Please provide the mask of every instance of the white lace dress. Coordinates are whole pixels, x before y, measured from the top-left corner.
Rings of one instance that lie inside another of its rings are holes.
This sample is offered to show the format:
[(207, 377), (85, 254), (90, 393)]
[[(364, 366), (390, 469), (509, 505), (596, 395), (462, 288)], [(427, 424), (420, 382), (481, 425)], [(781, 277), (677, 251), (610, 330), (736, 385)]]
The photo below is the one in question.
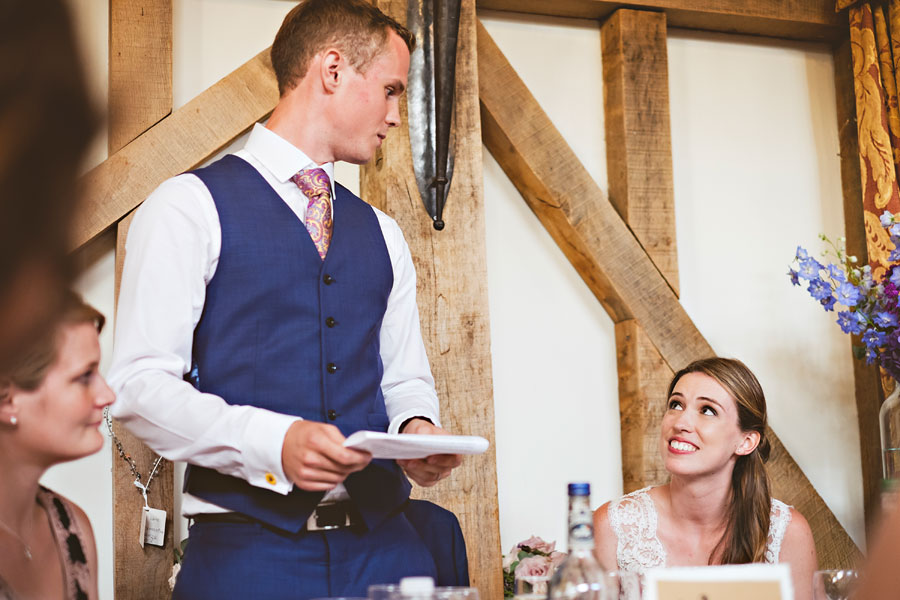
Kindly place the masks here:
[[(619, 569), (643, 573), (650, 568), (666, 566), (667, 560), (666, 550), (657, 536), (658, 516), (653, 501), (648, 492), (652, 488), (648, 487), (631, 493), (616, 501), (610, 503), (608, 509), (609, 523), (617, 539), (617, 547), (616, 556)], [(790, 506), (774, 498), (771, 503), (770, 524), (765, 554), (765, 563), (778, 563), (785, 532), (791, 519)]]

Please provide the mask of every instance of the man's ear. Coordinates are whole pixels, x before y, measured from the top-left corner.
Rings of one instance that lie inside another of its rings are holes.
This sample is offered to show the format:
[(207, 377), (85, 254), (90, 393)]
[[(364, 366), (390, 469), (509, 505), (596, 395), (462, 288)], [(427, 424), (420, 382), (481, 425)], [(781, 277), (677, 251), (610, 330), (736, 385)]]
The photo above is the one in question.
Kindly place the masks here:
[(325, 89), (330, 92), (334, 91), (341, 85), (347, 64), (341, 52), (335, 48), (331, 48), (321, 54), (320, 67), (320, 72)]
[(760, 439), (760, 433), (756, 431), (750, 431), (744, 433), (743, 439), (735, 451), (736, 454), (743, 456), (751, 454), (758, 446)]

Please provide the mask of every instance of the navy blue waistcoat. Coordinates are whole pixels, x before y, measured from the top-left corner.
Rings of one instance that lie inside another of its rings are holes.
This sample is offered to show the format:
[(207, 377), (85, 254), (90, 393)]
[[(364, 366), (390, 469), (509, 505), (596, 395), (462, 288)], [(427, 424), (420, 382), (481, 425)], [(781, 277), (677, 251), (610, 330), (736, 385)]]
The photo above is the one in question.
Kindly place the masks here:
[[(379, 349), (379, 334), (393, 280), (392, 264), (373, 208), (338, 184), (334, 204), (334, 232), (326, 259), (322, 261), (304, 225), (253, 167), (236, 156), (228, 155), (208, 167), (192, 172), (204, 182), (214, 199), (222, 231), (222, 248), (215, 275), (208, 285), (203, 313), (194, 333), (193, 366), (189, 379), (200, 391), (216, 394), (232, 405), (251, 405), (337, 426), (345, 436), (359, 430), (386, 431), (389, 422), (380, 386), (383, 370)], [(185, 491), (218, 505), (245, 514), (287, 531), (298, 532), (324, 493), (298, 490), (282, 495), (208, 468), (191, 466), (185, 478)], [(370, 529), (407, 501), (410, 485), (395, 461), (375, 460), (364, 470), (350, 475), (344, 483)]]

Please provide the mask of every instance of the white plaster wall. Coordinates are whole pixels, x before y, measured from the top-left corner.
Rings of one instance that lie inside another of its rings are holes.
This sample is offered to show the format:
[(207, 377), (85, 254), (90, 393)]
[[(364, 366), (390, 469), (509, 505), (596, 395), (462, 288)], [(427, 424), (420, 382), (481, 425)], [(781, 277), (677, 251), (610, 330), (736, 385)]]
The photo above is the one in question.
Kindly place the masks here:
[[(842, 217), (831, 57), (825, 46), (672, 31), (668, 42), (677, 229), (682, 300), (690, 316), (719, 353), (743, 358), (758, 374), (768, 394), (772, 426), (853, 537), (863, 541), (858, 445), (848, 343), (827, 315), (783, 276), (797, 243), (815, 247), (818, 232), (841, 233)], [(533, 533), (565, 544), (565, 483), (577, 479), (591, 481), (595, 506), (622, 493), (613, 325), (487, 151), (484, 155), (488, 275), (496, 420), (501, 542), (504, 549)], [(598, 184), (607, 189), (603, 122), (599, 30), (593, 21), (515, 18), (497, 13), (483, 13), (484, 24)], [(294, 4), (287, 0), (174, 0), (174, 95), (176, 108), (269, 45), (284, 15)], [(112, 599), (111, 457), (108, 448), (96, 456), (50, 470), (45, 481), (86, 508), (96, 531), (101, 559), (101, 598)], [(73, 0), (97, 97), (106, 98), (107, 8), (102, 0)], [(97, 243), (78, 289), (97, 307), (112, 317), (114, 269), (112, 236)], [(358, 187), (356, 167), (341, 164), (337, 176), (352, 188)], [(104, 138), (97, 143), (87, 162), (95, 164), (106, 157)], [(111, 349), (111, 325), (102, 338), (106, 369)]]

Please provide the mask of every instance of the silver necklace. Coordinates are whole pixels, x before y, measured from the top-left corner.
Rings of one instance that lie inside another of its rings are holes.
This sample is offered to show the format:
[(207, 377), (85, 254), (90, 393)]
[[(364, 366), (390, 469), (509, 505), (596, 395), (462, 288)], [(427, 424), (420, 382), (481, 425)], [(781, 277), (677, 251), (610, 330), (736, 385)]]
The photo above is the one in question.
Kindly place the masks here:
[[(142, 481), (142, 476), (138, 469), (136, 464), (131, 455), (126, 453), (122, 444), (114, 432), (112, 423), (112, 419), (109, 413), (108, 405), (103, 412), (109, 435), (117, 449), (119, 455), (129, 466), (132, 474), (135, 478), (136, 483)], [(158, 456), (153, 464), (146, 483), (143, 487), (147, 493), (149, 491), (150, 485), (160, 465), (163, 460), (162, 456)]]
[(32, 560), (33, 556), (31, 550), (29, 546), (19, 534), (14, 531), (14, 530), (1, 520), (0, 521), (0, 526), (1, 526), (18, 540), (24, 549), (24, 555), (28, 560)]

